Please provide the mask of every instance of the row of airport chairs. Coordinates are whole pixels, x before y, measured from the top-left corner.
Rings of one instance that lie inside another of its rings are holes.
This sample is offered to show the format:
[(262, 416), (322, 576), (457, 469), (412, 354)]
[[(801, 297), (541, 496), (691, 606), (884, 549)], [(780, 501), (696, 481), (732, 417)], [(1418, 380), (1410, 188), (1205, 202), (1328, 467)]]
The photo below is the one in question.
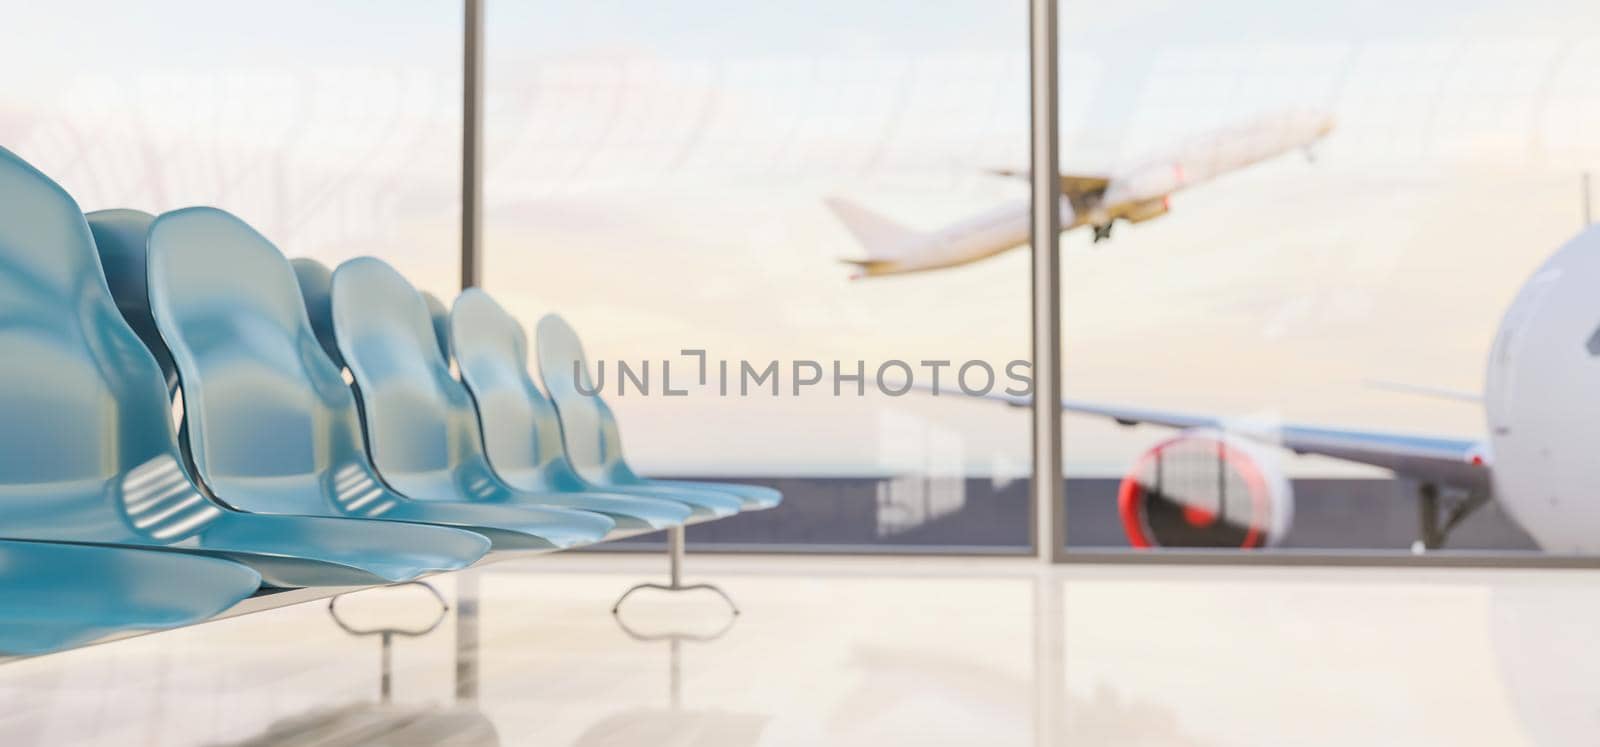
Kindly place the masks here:
[[(540, 552), (592, 544), (624, 532), (653, 531), (778, 505), (782, 495), (762, 486), (644, 480), (624, 460), (614, 416), (593, 390), (579, 339), (560, 317), (547, 316), (538, 324), (536, 356), (544, 391), (529, 376), (527, 335), (518, 323), (481, 289), (463, 292), (448, 313), (383, 261), (369, 257), (348, 261), (333, 271), (310, 260), (291, 261), (240, 218), (212, 207), (187, 208), (154, 217), (131, 209), (84, 213), (60, 185), (0, 147), (0, 574), (0, 653), (22, 656), (66, 648), (120, 631), (168, 628), (206, 620), (266, 587), (347, 587), (395, 583), (470, 566), (489, 553)], [(174, 396), (181, 392), (182, 427), (174, 426)]]

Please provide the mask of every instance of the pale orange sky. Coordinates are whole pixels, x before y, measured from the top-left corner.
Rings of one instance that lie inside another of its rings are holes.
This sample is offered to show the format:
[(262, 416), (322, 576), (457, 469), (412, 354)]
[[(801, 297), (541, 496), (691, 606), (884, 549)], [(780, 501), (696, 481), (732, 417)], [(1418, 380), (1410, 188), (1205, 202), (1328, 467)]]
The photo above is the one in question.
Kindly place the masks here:
[[(1067, 236), (1064, 285), (1068, 394), (1128, 404), (1469, 436), (1482, 430), (1477, 408), (1368, 390), (1367, 377), (1475, 390), (1500, 311), (1535, 264), (1579, 227), (1578, 174), (1600, 161), (1600, 138), (1590, 132), (1600, 101), (1590, 73), (1600, 61), (1600, 36), (1496, 25), (1511, 4), (1469, 8), (1450, 24), (1268, 34), (1211, 27), (1201, 38), (1152, 41), (1133, 64), (1071, 30), (1064, 35), (1063, 147), (1068, 170), (1106, 170), (1196, 131), (1289, 103), (1331, 108), (1340, 124), (1312, 164), (1291, 156), (1176, 197), (1171, 215), (1141, 226), (1121, 226), (1109, 245)], [(816, 49), (755, 49), (641, 39), (549, 46), (502, 44), (490, 59), (487, 237), (488, 288), (527, 323), (556, 309), (577, 325), (595, 358), (659, 359), (691, 346), (731, 359), (988, 359), (999, 364), (1027, 356), (1027, 254), (1022, 250), (951, 272), (852, 284), (835, 258), (859, 252), (819, 200), (840, 193), (926, 229), (1025, 195), (1022, 185), (982, 175), (984, 167), (1018, 165), (1026, 156), (1025, 61), (1007, 34), (1021, 21), (1009, 16), (974, 32), (983, 43), (948, 49), (886, 26), (842, 34)], [(456, 282), (459, 114), (458, 18), (430, 8), (398, 21), (411, 46), (354, 55), (306, 42), (299, 55), (276, 54), (264, 41), (214, 65), (178, 55), (117, 56), (114, 39), (69, 66), (0, 58), (39, 72), (0, 98), (0, 141), (61, 181), (87, 209), (217, 204), (250, 220), (289, 253), (336, 261), (368, 253), (391, 260), (417, 284), (448, 298)], [(1019, 475), (1029, 468), (1026, 414), (984, 404), (920, 398), (689, 398), (616, 399), (632, 457), (647, 469), (695, 472), (825, 474), (895, 471)], [(1068, 419), (1069, 471), (1114, 474), (1161, 434)], [(1290, 460), (1298, 472), (1327, 472), (1333, 463)]]

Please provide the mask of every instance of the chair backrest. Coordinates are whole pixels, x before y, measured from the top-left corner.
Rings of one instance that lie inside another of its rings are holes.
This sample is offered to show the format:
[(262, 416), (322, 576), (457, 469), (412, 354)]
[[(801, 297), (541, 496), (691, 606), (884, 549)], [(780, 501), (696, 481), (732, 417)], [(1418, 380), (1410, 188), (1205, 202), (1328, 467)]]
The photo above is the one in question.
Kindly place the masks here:
[(421, 291), (421, 295), (426, 305), (438, 345), (442, 355), (448, 365), (452, 357), (451, 345), (449, 335), (449, 310), (439, 298), (426, 291)]
[(169, 351), (155, 326), (149, 304), (146, 265), (146, 235), (154, 216), (142, 211), (130, 209), (110, 209), (87, 213), (86, 218), (97, 249), (107, 284), (114, 301), (125, 320), (155, 357), (168, 383), (169, 392), (175, 392), (177, 385), (176, 370)]
[(306, 258), (295, 258), (291, 262), (306, 308), (309, 321), (319, 343), (336, 368), (343, 369), (345, 364), (336, 344), (332, 328), (331, 305), (331, 290), (332, 270), (317, 260)]
[(602, 483), (625, 483), (639, 480), (623, 458), (620, 432), (614, 414), (600, 396), (590, 376), (588, 364), (581, 342), (572, 327), (558, 315), (550, 314), (540, 320), (537, 327), (537, 355), (542, 382), (558, 413), (568, 461), (587, 480)]
[(449, 316), (449, 337), (462, 380), (476, 403), (488, 459), (499, 475), (514, 486), (526, 490), (582, 490), (587, 486), (567, 463), (557, 411), (532, 380), (528, 367), (528, 343), (524, 328), (485, 291), (474, 287), (460, 293)]
[(149, 228), (148, 280), (154, 321), (172, 352), (184, 394), (191, 456), (201, 479), (221, 497), (240, 508), (267, 513), (322, 514), (337, 506), (361, 516), (379, 516), (397, 504), (383, 491), (365, 458), (354, 398), (313, 332), (294, 270), (277, 248), (242, 220), (220, 209), (199, 207), (162, 214)]
[(332, 283), (332, 316), (336, 342), (351, 372), (361, 399), (370, 457), (379, 474), (402, 493), (416, 497), (455, 493), (479, 500), (506, 489), (491, 470), (483, 452), (477, 417), (470, 396), (451, 374), (440, 349), (426, 304), (419, 292), (386, 262), (368, 256), (346, 261), (334, 271)]
[(180, 540), (221, 514), (219, 509), (196, 494), (180, 464), (165, 381), (156, 361), (119, 312), (108, 289), (89, 227), (76, 202), (58, 185), (6, 149), (0, 147), (0, 351), (0, 492), (0, 523), (10, 536), (27, 537), (70, 535), (87, 540), (116, 541), (122, 536)]

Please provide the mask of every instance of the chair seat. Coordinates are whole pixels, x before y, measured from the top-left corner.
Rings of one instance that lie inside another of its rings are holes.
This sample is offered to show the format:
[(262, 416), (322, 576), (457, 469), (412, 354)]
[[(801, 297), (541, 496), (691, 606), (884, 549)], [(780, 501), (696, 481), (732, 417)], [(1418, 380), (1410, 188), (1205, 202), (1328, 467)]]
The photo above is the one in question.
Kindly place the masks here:
[(646, 479), (644, 484), (676, 489), (708, 490), (713, 492), (730, 494), (738, 498), (742, 504), (741, 510), (764, 510), (774, 508), (780, 505), (783, 498), (781, 492), (769, 487), (749, 484), (725, 482)]
[(261, 577), (246, 566), (222, 560), (165, 552), (7, 540), (0, 540), (0, 653), (8, 655), (36, 655), (84, 644), (109, 634), (131, 630), (159, 630), (203, 621), (225, 610), (257, 591)]
[(687, 487), (665, 485), (650, 481), (604, 482), (595, 483), (599, 489), (645, 498), (676, 501), (688, 505), (692, 510), (692, 515), (699, 519), (727, 517), (741, 512), (742, 503), (737, 497), (725, 492)]
[(593, 513), (512, 503), (483, 503), (422, 500), (406, 500), (385, 516), (391, 519), (453, 526), (471, 530), (490, 538), (494, 550), (559, 550), (599, 542), (611, 531), (615, 523)]
[(429, 572), (450, 571), (468, 566), (488, 552), (490, 544), (481, 536), (458, 529), (362, 519), (250, 514), (216, 505), (190, 483), (175, 459), (165, 456), (146, 462), (111, 482), (89, 481), (44, 485), (32, 500), (79, 508), (70, 514), (63, 507), (29, 522), (16, 514), (6, 514), (0, 526), (10, 538), (55, 542), (73, 542), (114, 547), (158, 549), (237, 560), (260, 573), (267, 586), (283, 587), (370, 585), (406, 581)]
[(282, 587), (325, 586), (360, 586), (407, 581), (429, 573), (457, 570), (471, 565), (491, 549), (490, 541), (480, 535), (462, 529), (395, 522), (341, 518), (252, 514), (229, 512), (199, 536), (199, 545), (194, 551), (223, 556), (245, 563), (260, 572), (265, 584)]
[(569, 508), (597, 513), (610, 517), (619, 529), (642, 529), (659, 530), (681, 525), (693, 515), (693, 508), (684, 502), (659, 495), (631, 495), (618, 492), (578, 491), (542, 491), (534, 492), (514, 491), (506, 499), (509, 505)]

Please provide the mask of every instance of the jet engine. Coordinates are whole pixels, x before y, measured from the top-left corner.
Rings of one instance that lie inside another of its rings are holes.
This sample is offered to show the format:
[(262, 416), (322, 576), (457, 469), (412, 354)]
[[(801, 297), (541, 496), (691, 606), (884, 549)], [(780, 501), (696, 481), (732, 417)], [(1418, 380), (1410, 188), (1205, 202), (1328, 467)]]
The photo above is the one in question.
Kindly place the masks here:
[(1132, 547), (1260, 548), (1277, 544), (1288, 530), (1292, 517), (1293, 503), (1291, 486), (1272, 454), (1258, 444), (1211, 430), (1190, 430), (1157, 444), (1142, 455), (1121, 483), (1118, 493), (1119, 515)]

